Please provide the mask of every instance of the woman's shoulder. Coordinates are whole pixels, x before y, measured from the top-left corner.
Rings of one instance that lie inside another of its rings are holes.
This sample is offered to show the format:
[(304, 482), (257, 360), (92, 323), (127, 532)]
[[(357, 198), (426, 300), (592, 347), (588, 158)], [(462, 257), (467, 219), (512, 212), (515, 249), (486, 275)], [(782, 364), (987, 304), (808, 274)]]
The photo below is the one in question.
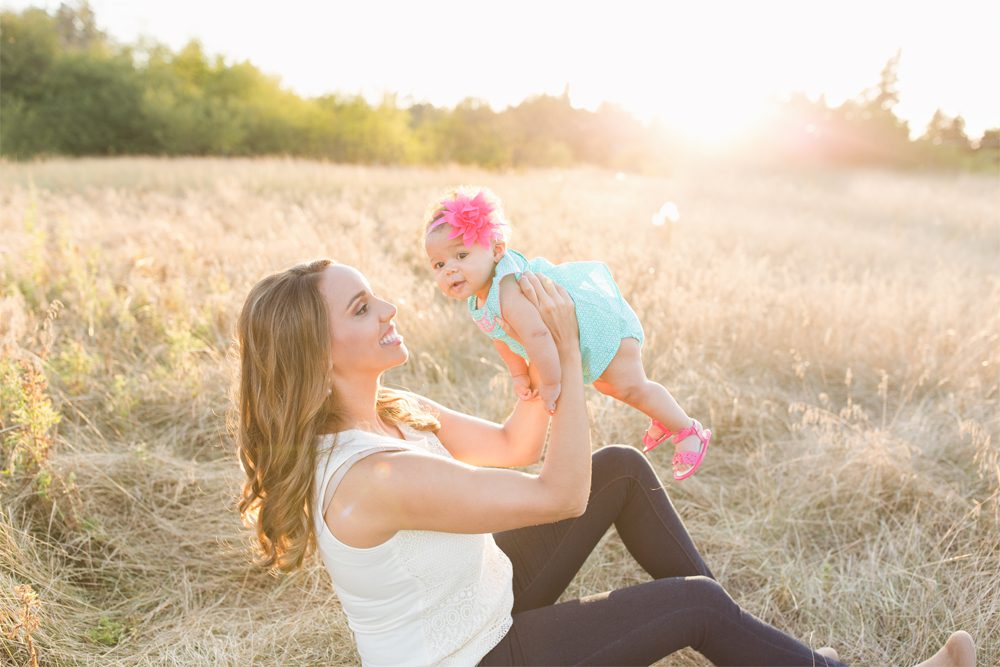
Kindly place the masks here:
[(385, 447), (396, 447), (405, 448), (409, 446), (407, 442), (360, 429), (351, 428), (336, 432), (326, 433), (318, 436), (316, 442), (318, 454), (322, 457), (328, 457), (332, 459), (344, 459), (360, 451)]
[(408, 451), (419, 449), (409, 442), (384, 436), (359, 429), (347, 429), (342, 431), (322, 434), (317, 439), (315, 479), (319, 488), (326, 488), (332, 479), (341, 479), (360, 462), (370, 458), (374, 454)]
[(399, 427), (407, 438), (409, 444), (415, 449), (434, 454), (447, 457), (452, 458), (450, 453), (441, 442), (435, 431), (419, 429), (404, 422), (400, 422)]
[(376, 442), (384, 440), (398, 441), (400, 439), (358, 428), (349, 428), (338, 431), (321, 434), (318, 438), (319, 443), (327, 445), (365, 444), (371, 442)]
[(401, 422), (397, 424), (405, 439), (401, 439), (355, 428), (320, 435), (317, 439), (317, 445), (320, 453), (328, 453), (335, 456), (345, 457), (358, 452), (370, 449), (431, 450), (436, 451), (440, 442), (434, 432), (419, 429), (405, 422)]

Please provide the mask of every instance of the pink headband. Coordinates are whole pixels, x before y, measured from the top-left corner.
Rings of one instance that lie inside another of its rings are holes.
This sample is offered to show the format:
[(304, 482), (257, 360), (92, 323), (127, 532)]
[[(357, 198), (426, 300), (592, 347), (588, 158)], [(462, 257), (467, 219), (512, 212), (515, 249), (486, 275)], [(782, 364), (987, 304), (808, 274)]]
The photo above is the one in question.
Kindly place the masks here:
[(428, 228), (428, 233), (442, 224), (448, 224), (453, 228), (447, 239), (453, 239), (462, 235), (464, 245), (470, 248), (475, 242), (489, 248), (493, 240), (501, 237), (500, 226), (494, 219), (493, 213), (496, 208), (487, 201), (483, 192), (479, 192), (473, 199), (459, 192), (454, 199), (442, 201), (443, 207), (435, 217)]

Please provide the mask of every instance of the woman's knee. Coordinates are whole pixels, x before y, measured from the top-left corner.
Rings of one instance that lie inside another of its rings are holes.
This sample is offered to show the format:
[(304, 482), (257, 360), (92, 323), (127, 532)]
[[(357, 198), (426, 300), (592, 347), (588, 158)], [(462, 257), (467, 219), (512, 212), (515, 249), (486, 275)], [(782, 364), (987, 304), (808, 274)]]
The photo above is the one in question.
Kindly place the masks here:
[(650, 604), (663, 605), (666, 610), (684, 609), (686, 613), (707, 623), (722, 618), (736, 618), (742, 610), (720, 583), (710, 577), (700, 576), (674, 577), (654, 580), (640, 586), (649, 586), (652, 597), (648, 598)]
[(593, 470), (613, 470), (619, 473), (638, 469), (642, 464), (646, 464), (645, 457), (635, 448), (620, 444), (605, 445), (592, 454)]
[(658, 479), (647, 458), (636, 448), (619, 444), (603, 446), (592, 454), (592, 468), (594, 475), (603, 474), (618, 476), (629, 476), (648, 481), (652, 479)]
[(692, 576), (685, 578), (685, 589), (692, 599), (699, 601), (701, 606), (707, 607), (719, 614), (725, 615), (740, 614), (740, 607), (731, 596), (719, 582), (707, 576)]

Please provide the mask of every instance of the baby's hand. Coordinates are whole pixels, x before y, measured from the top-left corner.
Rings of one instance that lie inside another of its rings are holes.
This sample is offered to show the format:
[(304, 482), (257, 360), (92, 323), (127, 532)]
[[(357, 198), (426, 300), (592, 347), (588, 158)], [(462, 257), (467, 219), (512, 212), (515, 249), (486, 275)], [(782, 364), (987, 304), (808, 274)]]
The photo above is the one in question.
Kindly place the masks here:
[(539, 389), (539, 394), (543, 401), (546, 408), (550, 414), (555, 412), (556, 407), (556, 403), (561, 391), (561, 383), (555, 383), (551, 384), (542, 384)]
[(521, 400), (529, 400), (533, 398), (535, 394), (532, 389), (532, 385), (531, 380), (528, 374), (525, 373), (512, 376), (512, 380), (516, 396)]

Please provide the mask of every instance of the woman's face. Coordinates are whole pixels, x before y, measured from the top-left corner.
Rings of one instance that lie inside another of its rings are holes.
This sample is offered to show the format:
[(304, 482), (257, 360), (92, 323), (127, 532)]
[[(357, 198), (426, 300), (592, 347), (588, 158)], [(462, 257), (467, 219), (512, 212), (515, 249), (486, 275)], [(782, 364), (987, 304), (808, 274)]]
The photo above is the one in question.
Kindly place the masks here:
[(368, 282), (362, 274), (354, 268), (343, 265), (331, 265), (324, 270), (319, 280), (319, 290), (326, 302), (331, 334), (331, 356), (333, 372), (339, 375), (376, 374), (406, 362), (409, 354), (401, 335), (397, 334), (392, 321), (397, 311), (394, 305), (374, 295)]

